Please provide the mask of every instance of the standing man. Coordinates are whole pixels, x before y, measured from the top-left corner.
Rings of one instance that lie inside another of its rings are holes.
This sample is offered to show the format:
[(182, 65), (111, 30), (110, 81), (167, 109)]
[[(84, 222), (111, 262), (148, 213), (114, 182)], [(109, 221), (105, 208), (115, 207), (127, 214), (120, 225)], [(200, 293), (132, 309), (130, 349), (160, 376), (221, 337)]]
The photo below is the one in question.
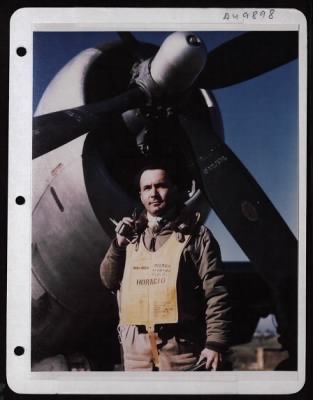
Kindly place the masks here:
[[(206, 370), (215, 370), (221, 367), (223, 353), (227, 349), (230, 326), (230, 310), (227, 292), (224, 286), (219, 246), (209, 230), (199, 223), (199, 214), (189, 213), (179, 205), (177, 187), (167, 168), (159, 163), (143, 169), (139, 179), (141, 201), (145, 209), (139, 218), (124, 217), (116, 227), (117, 234), (101, 264), (100, 273), (103, 284), (112, 291), (119, 291), (119, 299), (120, 319), (119, 332), (124, 355), (125, 370), (187, 370), (204, 359)], [(135, 232), (131, 238), (125, 231)]]

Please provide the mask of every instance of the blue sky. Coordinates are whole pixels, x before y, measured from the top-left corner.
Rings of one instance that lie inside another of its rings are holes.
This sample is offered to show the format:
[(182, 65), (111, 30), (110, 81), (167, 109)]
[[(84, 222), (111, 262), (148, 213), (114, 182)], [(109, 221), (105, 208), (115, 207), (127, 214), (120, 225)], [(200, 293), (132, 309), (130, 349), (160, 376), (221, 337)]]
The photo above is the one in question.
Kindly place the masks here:
[[(298, 62), (294, 61), (258, 77), (230, 87), (213, 91), (221, 111), (224, 125), (225, 141), (253, 175), (288, 224), (293, 233), (297, 236), (298, 224), (298, 116)], [(34, 36), (34, 92), (33, 107), (35, 108), (46, 86), (62, 66), (80, 51), (86, 48), (95, 46), (100, 43), (117, 39), (117, 34), (112, 32), (36, 32)], [(246, 260), (245, 256), (213, 212), (208, 219), (207, 223), (220, 243), (224, 260)], [(236, 36), (242, 32), (200, 32), (199, 36), (204, 40), (208, 50), (212, 49)], [(157, 44), (161, 44), (168, 32), (142, 32), (134, 34), (138, 39)]]

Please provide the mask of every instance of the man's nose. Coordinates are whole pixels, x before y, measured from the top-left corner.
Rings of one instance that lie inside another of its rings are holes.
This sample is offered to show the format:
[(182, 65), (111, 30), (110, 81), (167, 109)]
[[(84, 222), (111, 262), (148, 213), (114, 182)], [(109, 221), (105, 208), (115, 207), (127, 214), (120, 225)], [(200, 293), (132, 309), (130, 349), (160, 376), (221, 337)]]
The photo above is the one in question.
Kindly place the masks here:
[(158, 193), (157, 190), (157, 188), (153, 186), (152, 185), (151, 191), (151, 195), (154, 196)]

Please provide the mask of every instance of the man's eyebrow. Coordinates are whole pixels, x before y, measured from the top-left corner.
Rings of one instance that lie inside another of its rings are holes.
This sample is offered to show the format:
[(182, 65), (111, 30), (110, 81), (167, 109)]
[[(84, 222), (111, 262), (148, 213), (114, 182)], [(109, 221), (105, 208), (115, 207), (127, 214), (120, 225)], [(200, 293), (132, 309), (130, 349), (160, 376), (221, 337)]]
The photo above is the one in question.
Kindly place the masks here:
[(164, 181), (159, 182), (154, 185), (156, 186), (167, 186), (170, 184), (168, 182), (164, 180)]

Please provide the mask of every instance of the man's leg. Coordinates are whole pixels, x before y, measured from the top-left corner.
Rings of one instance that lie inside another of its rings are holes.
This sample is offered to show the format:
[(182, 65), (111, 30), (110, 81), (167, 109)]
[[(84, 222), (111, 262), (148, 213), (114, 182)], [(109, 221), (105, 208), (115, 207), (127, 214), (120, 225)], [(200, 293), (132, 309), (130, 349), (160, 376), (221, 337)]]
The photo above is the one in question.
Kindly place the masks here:
[(153, 371), (153, 366), (151, 348), (150, 342), (148, 334), (143, 333), (139, 333), (137, 326), (131, 325), (124, 325), (126, 326), (119, 325), (119, 333), (123, 351), (124, 367), (125, 371)]
[(200, 352), (200, 348), (198, 344), (192, 343), (186, 340), (182, 339), (177, 339), (175, 337), (168, 339), (162, 346), (162, 342), (159, 346), (160, 348), (159, 354), (160, 364), (160, 371), (181, 371), (190, 369), (197, 362)]

